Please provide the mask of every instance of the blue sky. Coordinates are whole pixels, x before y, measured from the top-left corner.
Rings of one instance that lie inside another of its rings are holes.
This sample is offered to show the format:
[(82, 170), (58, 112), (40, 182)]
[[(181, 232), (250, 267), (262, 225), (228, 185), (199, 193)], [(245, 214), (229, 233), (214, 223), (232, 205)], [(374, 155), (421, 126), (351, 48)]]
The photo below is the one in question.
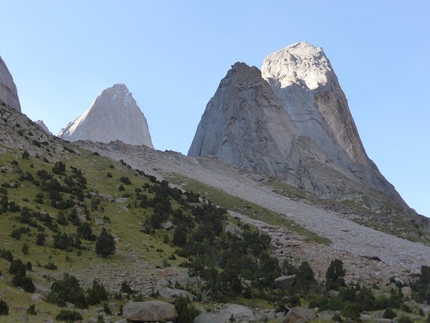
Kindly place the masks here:
[(322, 47), (330, 60), (346, 96), (366, 151), (389, 181), (394, 185), (409, 205), (422, 214), (430, 216), (430, 176), (428, 170), (430, 128), (428, 123), (430, 115), (427, 93), (430, 89), (429, 39), (430, 29), (430, 1), (356, 1), (352, 0), (338, 1), (251, 1), (203, 1), (113, 1), (107, 0), (75, 1), (12, 1), (0, 0), (2, 16), (0, 46), (0, 54), (8, 66), (17, 85), (23, 112), (33, 120), (42, 119), (54, 134), (87, 109), (102, 90), (116, 83), (126, 83), (148, 121), (153, 143), (156, 149), (187, 152), (204, 109), (231, 65), (238, 61), (260, 67), (265, 56), (292, 43), (303, 41)]

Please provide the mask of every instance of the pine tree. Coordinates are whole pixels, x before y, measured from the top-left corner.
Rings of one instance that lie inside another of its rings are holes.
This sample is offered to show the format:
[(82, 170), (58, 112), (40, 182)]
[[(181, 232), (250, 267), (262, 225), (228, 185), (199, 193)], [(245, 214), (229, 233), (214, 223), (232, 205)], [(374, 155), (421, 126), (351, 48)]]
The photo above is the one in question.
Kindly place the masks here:
[(109, 256), (110, 254), (114, 254), (115, 250), (115, 242), (113, 236), (107, 232), (107, 231), (104, 227), (100, 235), (97, 239), (96, 244), (96, 253), (105, 258)]
[(326, 275), (326, 285), (327, 289), (333, 289), (337, 290), (341, 287), (346, 285), (345, 284), (344, 277), (346, 273), (345, 269), (343, 267), (343, 263), (340, 259), (336, 259), (331, 262), (331, 263), (327, 270)]

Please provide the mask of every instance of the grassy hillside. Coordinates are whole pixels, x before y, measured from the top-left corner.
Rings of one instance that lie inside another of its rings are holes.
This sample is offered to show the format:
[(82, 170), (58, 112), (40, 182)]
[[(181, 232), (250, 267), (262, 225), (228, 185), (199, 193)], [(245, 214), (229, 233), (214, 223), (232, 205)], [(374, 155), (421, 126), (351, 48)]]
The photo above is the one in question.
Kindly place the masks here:
[[(130, 299), (139, 300), (154, 298), (162, 299), (152, 288), (158, 279), (157, 270), (164, 275), (174, 268), (178, 275), (185, 275), (182, 280), (178, 279), (173, 287), (186, 290), (193, 295), (196, 302), (202, 302), (209, 311), (218, 303), (233, 302), (255, 307), (284, 311), (286, 306), (308, 305), (340, 311), (344, 317), (353, 319), (359, 311), (402, 307), (402, 301), (390, 302), (369, 292), (365, 298), (359, 296), (362, 287), (353, 285), (346, 286), (341, 279), (330, 286), (341, 291), (336, 300), (325, 302), (322, 293), (327, 282), (317, 282), (308, 263), (304, 261), (296, 268), (289, 262), (280, 264), (273, 254), (270, 237), (226, 213), (228, 209), (271, 224), (282, 226), (303, 234), (313, 241), (327, 245), (331, 243), (304, 229), (276, 213), (185, 177), (176, 176), (169, 181), (185, 186), (188, 191), (183, 191), (131, 167), (122, 162), (115, 162), (64, 142), (66, 150), (61, 157), (51, 155), (51, 162), (40, 156), (30, 156), (26, 151), (3, 147), (6, 152), (0, 155), (0, 283), (0, 314), (6, 303), (10, 314), (0, 316), (0, 322), (16, 322), (27, 318), (32, 322), (43, 322), (49, 317), (55, 318), (61, 311), (70, 310), (85, 320), (114, 321), (121, 319), (121, 306)], [(295, 284), (284, 289), (274, 283), (275, 278), (287, 273), (297, 275)], [(425, 284), (414, 287), (415, 300), (422, 302), (427, 300)], [(138, 280), (147, 279), (150, 287), (135, 281), (127, 281), (126, 272), (141, 272)], [(226, 226), (233, 226), (236, 233), (226, 233)], [(78, 284), (82, 287), (73, 291), (64, 289)], [(77, 308), (65, 308), (66, 302), (73, 303)], [(99, 297), (104, 289), (109, 293), (107, 297)], [(38, 300), (37, 293), (42, 293), (45, 301)], [(135, 285), (141, 289), (130, 290)], [(413, 310), (416, 315), (420, 307)], [(164, 229), (163, 225), (174, 228)]]

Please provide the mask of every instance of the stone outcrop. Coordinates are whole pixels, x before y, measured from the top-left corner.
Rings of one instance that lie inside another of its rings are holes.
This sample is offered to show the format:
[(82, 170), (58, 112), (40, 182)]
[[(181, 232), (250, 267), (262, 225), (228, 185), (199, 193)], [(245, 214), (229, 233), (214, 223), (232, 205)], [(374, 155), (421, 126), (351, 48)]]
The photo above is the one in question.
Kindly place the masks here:
[(43, 121), (44, 120), (38, 120), (34, 122), (39, 125), (45, 132), (51, 135), (52, 135), (52, 134), (48, 128)]
[(116, 84), (102, 92), (87, 111), (60, 131), (58, 135), (61, 138), (69, 141), (88, 140), (96, 142), (108, 143), (112, 141), (119, 140), (125, 143), (133, 145), (144, 145), (153, 148), (153, 147), (146, 119), (133, 97), (132, 94), (124, 84)]
[(286, 323), (305, 323), (310, 322), (316, 318), (316, 315), (314, 311), (310, 309), (301, 307), (296, 307), (287, 313), (285, 319), (281, 322)]
[(18, 96), (16, 86), (10, 73), (5, 63), (0, 56), (0, 105), (5, 105), (10, 107), (16, 110), (21, 111), (21, 107)]
[(364, 149), (345, 97), (329, 61), (322, 50), (303, 42), (288, 47), (266, 57), (261, 73), (256, 67), (250, 67), (243, 63), (236, 63), (221, 82), (214, 96), (209, 102), (203, 115), (188, 153), (189, 156), (214, 156), (226, 163), (243, 169), (252, 170), (281, 177), (288, 183), (310, 191), (323, 198), (356, 200), (362, 198), (356, 193), (364, 190), (377, 191), (399, 204), (406, 205), (393, 186), (384, 178), (375, 165), (368, 157)]
[(126, 320), (130, 322), (162, 322), (175, 321), (177, 314), (174, 305), (165, 302), (154, 300), (155, 301), (137, 302), (131, 302), (126, 304), (123, 308), (123, 315)]

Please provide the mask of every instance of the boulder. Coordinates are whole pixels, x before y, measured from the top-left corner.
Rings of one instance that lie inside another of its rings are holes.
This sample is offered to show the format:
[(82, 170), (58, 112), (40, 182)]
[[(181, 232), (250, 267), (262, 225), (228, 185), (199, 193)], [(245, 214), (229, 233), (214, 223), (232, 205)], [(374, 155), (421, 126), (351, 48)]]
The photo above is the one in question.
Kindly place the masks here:
[(190, 299), (191, 301), (193, 297), (192, 296), (189, 292), (182, 290), (169, 288), (167, 287), (163, 287), (159, 289), (158, 290), (159, 295), (168, 300), (174, 300), (181, 297), (185, 297)]
[(301, 307), (296, 307), (291, 310), (288, 313), (285, 318), (282, 322), (285, 323), (306, 323), (316, 318), (316, 315), (314, 311), (310, 309)]
[(224, 309), (220, 311), (218, 315), (221, 319), (225, 321), (229, 321), (232, 316), (236, 321), (244, 321), (242, 320), (251, 321), (256, 321), (256, 318), (254, 313), (250, 308), (240, 305), (234, 304), (230, 304)]
[(137, 322), (162, 322), (175, 321), (177, 314), (174, 305), (162, 301), (152, 300), (154, 301), (138, 302), (131, 302), (127, 304), (123, 307), (123, 314), (124, 318), (128, 321)]
[(231, 321), (226, 321), (222, 319), (218, 316), (212, 313), (203, 313), (199, 315), (194, 319), (194, 323), (226, 323)]
[(296, 275), (291, 275), (287, 276), (283, 275), (275, 279), (274, 284), (275, 282), (275, 285), (279, 286), (282, 288), (286, 289), (293, 285), (296, 281)]
[(169, 230), (173, 228), (174, 226), (172, 222), (170, 221), (168, 221), (162, 224), (162, 228), (165, 230)]
[(241, 235), (243, 232), (244, 231), (237, 226), (233, 224), (230, 223), (226, 225), (225, 231), (226, 233), (230, 233), (232, 235), (241, 236)]

